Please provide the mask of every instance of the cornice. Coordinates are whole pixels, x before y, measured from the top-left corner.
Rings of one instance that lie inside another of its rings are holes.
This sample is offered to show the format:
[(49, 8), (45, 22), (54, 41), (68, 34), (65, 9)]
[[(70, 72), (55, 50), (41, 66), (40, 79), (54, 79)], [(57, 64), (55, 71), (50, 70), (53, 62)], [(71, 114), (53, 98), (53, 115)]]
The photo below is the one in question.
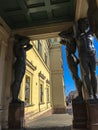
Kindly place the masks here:
[(32, 64), (29, 60), (26, 60), (26, 65), (29, 67), (34, 71), (38, 68)]
[(50, 84), (50, 82), (47, 78), (46, 83)]
[(40, 76), (38, 77), (40, 77), (44, 80), (46, 77), (45, 78), (44, 74), (42, 74), (41, 70), (38, 75)]

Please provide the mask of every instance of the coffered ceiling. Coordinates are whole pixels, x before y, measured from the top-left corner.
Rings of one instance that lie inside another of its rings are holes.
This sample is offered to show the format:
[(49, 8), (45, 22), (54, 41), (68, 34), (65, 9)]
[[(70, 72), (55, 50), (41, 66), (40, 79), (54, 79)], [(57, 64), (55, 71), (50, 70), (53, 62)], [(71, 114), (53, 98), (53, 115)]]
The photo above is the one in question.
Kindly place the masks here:
[(76, 0), (0, 0), (0, 15), (9, 26), (11, 29), (15, 29), (37, 26), (42, 25), (46, 25), (55, 23), (66, 22), (71, 22), (73, 21), (75, 16), (75, 12)]

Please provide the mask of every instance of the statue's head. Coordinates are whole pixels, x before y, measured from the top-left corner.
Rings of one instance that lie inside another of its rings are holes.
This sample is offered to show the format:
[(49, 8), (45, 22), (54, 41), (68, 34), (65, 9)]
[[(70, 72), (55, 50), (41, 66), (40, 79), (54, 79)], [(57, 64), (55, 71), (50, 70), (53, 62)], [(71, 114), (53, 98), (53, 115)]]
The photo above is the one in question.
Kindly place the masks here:
[(30, 38), (25, 36), (22, 36), (18, 34), (15, 34), (14, 36), (16, 42), (17, 40), (17, 43), (21, 43), (24, 44), (22, 43), (27, 44), (30, 42)]
[(62, 38), (66, 38), (67, 39), (74, 36), (73, 29), (72, 27), (68, 29), (68, 30), (60, 32), (58, 35)]
[(90, 30), (90, 25), (88, 19), (89, 18), (80, 18), (78, 21), (78, 28), (81, 34), (82, 33), (83, 33), (89, 30)]

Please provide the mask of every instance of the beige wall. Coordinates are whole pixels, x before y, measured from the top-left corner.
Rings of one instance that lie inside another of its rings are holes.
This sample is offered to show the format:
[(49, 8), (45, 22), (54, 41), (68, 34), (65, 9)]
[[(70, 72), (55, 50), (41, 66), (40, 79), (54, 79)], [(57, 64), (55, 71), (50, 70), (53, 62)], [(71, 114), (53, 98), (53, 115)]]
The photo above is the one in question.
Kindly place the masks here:
[(11, 39), (9, 42), (10, 33), (8, 33), (4, 27), (4, 26), (1, 25), (0, 28), (0, 108), (2, 108), (2, 112), (0, 117), (2, 121), (2, 127), (7, 127), (8, 113), (8, 107), (10, 99), (10, 88), (11, 80), (12, 64), (12, 56), (13, 58), (12, 49), (12, 44)]

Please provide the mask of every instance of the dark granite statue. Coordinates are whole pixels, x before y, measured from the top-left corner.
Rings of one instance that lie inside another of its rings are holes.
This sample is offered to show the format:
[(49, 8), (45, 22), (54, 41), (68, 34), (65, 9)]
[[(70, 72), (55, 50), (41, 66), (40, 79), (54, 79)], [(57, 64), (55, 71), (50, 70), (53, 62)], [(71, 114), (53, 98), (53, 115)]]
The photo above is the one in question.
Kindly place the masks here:
[(59, 32), (59, 36), (60, 36), (62, 40), (61, 39), (60, 43), (66, 46), (66, 50), (67, 62), (73, 78), (75, 82), (76, 87), (78, 92), (78, 97), (75, 99), (83, 99), (82, 94), (82, 82), (78, 75), (78, 66), (79, 60), (76, 56), (75, 54), (76, 50), (76, 43), (73, 32), (73, 28), (70, 28), (69, 30), (61, 32), (60, 34)]
[(96, 93), (97, 91), (97, 86), (96, 71), (96, 51), (94, 47), (94, 40), (93, 42), (94, 38), (92, 31), (91, 33), (89, 22), (87, 18), (82, 18), (80, 19), (79, 19), (77, 23), (78, 25), (78, 37), (77, 35), (78, 42), (77, 42), (78, 44), (77, 45), (79, 56), (81, 66), (83, 73), (83, 81), (85, 84), (85, 85), (87, 88), (89, 96), (89, 99), (97, 99)]
[(97, 0), (87, 0), (88, 4), (88, 9), (87, 14), (90, 24), (91, 29), (93, 32), (93, 34), (94, 32), (98, 40), (98, 9)]
[(11, 87), (12, 93), (12, 103), (22, 103), (22, 101), (18, 98), (19, 90), (20, 92), (20, 87), (23, 77), (25, 73), (26, 65), (26, 51), (27, 51), (32, 48), (32, 45), (30, 43), (30, 39), (27, 37), (18, 35), (17, 33), (15, 36), (14, 34), (14, 42), (13, 51), (15, 59), (15, 62), (13, 68), (14, 66), (14, 82), (13, 82)]

